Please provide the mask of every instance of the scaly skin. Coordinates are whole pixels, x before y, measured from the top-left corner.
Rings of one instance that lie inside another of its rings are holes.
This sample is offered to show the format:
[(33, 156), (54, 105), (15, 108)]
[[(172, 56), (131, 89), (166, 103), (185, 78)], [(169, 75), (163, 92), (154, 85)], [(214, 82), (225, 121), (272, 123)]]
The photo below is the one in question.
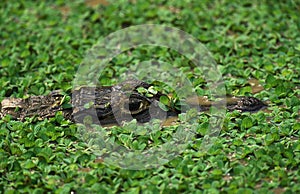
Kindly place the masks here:
[[(71, 120), (71, 121), (82, 122), (87, 115), (91, 116), (94, 123), (98, 121), (102, 124), (117, 123), (134, 119), (141, 123), (147, 122), (153, 118), (160, 118), (164, 115), (175, 115), (180, 113), (180, 111), (173, 111), (165, 112), (159, 108), (158, 104), (161, 93), (158, 93), (152, 97), (147, 97), (140, 94), (135, 90), (139, 87), (149, 88), (151, 85), (141, 81), (135, 80), (128, 80), (120, 84), (114, 86), (102, 87), (82, 87), (73, 91), (71, 95), (71, 106), (67, 107), (63, 106), (65, 96), (58, 91), (51, 92), (49, 95), (43, 96), (32, 96), (26, 99), (14, 98), (6, 98), (1, 102), (0, 113), (0, 119), (7, 114), (10, 114), (13, 118), (23, 121), (27, 117), (36, 116), (40, 119), (43, 119), (55, 116), (58, 111), (62, 111), (65, 118)], [(267, 106), (263, 102), (253, 97), (234, 97), (227, 101), (227, 110), (232, 111), (237, 110), (242, 112), (246, 111), (253, 112), (259, 110)], [(200, 109), (204, 111), (209, 109), (213, 102), (203, 104), (199, 103)], [(151, 108), (151, 115), (150, 112), (150, 106)]]

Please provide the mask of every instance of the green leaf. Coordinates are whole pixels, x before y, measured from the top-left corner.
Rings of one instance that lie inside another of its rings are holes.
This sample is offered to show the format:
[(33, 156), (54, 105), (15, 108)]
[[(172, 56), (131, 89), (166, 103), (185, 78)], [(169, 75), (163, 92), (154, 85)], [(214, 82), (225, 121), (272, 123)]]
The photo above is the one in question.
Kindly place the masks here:
[(247, 129), (253, 126), (253, 123), (251, 118), (247, 117), (245, 117), (242, 121), (241, 126), (242, 128), (246, 128)]
[(35, 167), (36, 166), (31, 160), (27, 160), (25, 163), (24, 168), (26, 169), (30, 169)]
[(269, 74), (266, 79), (266, 85), (267, 83), (266, 87), (269, 88), (276, 86), (278, 83), (278, 81), (273, 75)]
[(293, 130), (298, 131), (296, 130), (300, 130), (300, 123), (298, 122), (299, 123), (295, 123), (293, 126)]
[(52, 149), (50, 148), (44, 148), (40, 150), (38, 154), (37, 152), (37, 156), (43, 157), (47, 162), (49, 162), (52, 155)]
[(155, 86), (151, 86), (148, 88), (148, 92), (150, 92), (150, 93), (155, 95), (156, 94), (159, 92), (153, 87)]
[(63, 109), (68, 109), (72, 108), (72, 104), (68, 103), (64, 103), (62, 106)]
[(160, 102), (158, 102), (158, 106), (163, 110), (166, 111), (170, 110), (169, 109), (167, 106)]
[(139, 92), (137, 93), (143, 94), (147, 93), (147, 89), (146, 89), (143, 87), (138, 87), (136, 90)]
[(272, 135), (273, 134), (267, 134), (265, 138), (265, 141), (266, 145), (271, 145), (269, 144), (273, 143), (274, 139)]
[(153, 97), (153, 94), (147, 93), (145, 96), (150, 98)]
[(165, 105), (167, 106), (170, 105), (170, 99), (166, 96), (165, 95), (160, 97), (160, 102)]

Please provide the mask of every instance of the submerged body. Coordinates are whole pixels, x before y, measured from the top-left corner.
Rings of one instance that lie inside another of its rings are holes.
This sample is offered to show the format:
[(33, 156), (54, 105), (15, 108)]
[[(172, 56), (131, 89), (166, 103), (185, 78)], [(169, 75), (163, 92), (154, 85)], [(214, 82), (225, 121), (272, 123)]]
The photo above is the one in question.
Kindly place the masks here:
[[(62, 111), (65, 118), (72, 121), (81, 122), (88, 116), (95, 122), (99, 121), (102, 124), (115, 123), (119, 123), (123, 121), (128, 121), (134, 119), (141, 123), (147, 122), (154, 118), (161, 118), (173, 115), (179, 114), (181, 110), (170, 110), (166, 112), (159, 108), (159, 98), (164, 94), (158, 93), (151, 97), (147, 97), (141, 94), (136, 90), (139, 86), (148, 89), (151, 85), (141, 81), (135, 80), (129, 80), (118, 85), (105, 87), (82, 87), (72, 92), (70, 102), (65, 102), (66, 96), (57, 91), (55, 91), (45, 96), (33, 96), (26, 99), (14, 98), (6, 98), (1, 102), (0, 113), (0, 119), (7, 114), (9, 114), (15, 119), (22, 120), (26, 117), (36, 116), (40, 119), (43, 119), (55, 116), (58, 111)], [(227, 98), (226, 108), (230, 111), (238, 110), (242, 112), (246, 111), (253, 112), (259, 110), (267, 106), (263, 102), (256, 98), (252, 97), (234, 97), (229, 100)], [(199, 102), (200, 110), (208, 110), (213, 104), (213, 102), (207, 103), (203, 103)]]

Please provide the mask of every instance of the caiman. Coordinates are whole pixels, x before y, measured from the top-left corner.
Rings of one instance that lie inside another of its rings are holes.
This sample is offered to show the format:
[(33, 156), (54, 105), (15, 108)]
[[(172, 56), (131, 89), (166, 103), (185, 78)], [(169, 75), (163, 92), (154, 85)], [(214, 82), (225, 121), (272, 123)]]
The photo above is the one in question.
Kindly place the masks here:
[[(54, 117), (58, 111), (62, 111), (64, 117), (74, 122), (82, 122), (87, 114), (94, 122), (98, 121), (102, 124), (109, 124), (118, 123), (122, 121), (127, 121), (135, 119), (140, 123), (144, 123), (149, 121), (154, 118), (162, 118), (162, 114), (168, 117), (182, 112), (179, 110), (171, 109), (166, 112), (159, 108), (159, 98), (164, 95), (159, 92), (153, 96), (149, 97), (138, 92), (137, 88), (142, 87), (147, 89), (152, 85), (145, 82), (131, 79), (117, 85), (112, 86), (90, 87), (81, 87), (75, 90), (70, 95), (70, 100), (66, 105), (65, 101), (66, 95), (64, 95), (59, 91), (54, 91), (47, 95), (43, 96), (32, 96), (26, 99), (18, 98), (4, 98), (1, 103), (0, 112), (0, 118), (1, 118), (8, 114), (12, 116), (12, 118), (23, 121), (27, 117), (35, 116), (39, 119)], [(258, 99), (253, 97), (234, 97), (233, 100), (227, 101), (226, 108), (230, 111), (238, 110), (242, 112), (249, 111), (251, 112), (259, 110), (267, 106), (265, 103)], [(211, 104), (207, 103), (200, 105), (200, 110), (208, 110)]]

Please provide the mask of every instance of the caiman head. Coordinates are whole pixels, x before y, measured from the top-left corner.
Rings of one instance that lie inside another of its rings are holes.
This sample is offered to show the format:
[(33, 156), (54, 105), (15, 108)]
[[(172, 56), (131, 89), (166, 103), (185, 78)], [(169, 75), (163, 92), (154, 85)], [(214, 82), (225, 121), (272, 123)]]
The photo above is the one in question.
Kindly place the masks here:
[(151, 85), (141, 81), (135, 80), (129, 80), (117, 85), (109, 87), (98, 87), (94, 88), (90, 87), (83, 87), (78, 90), (74, 91), (72, 95), (73, 115), (76, 122), (81, 122), (85, 116), (91, 116), (94, 122), (98, 121), (102, 124), (119, 123), (119, 124), (123, 121), (129, 121), (135, 119), (141, 123), (147, 122), (154, 118), (160, 118), (161, 114), (164, 113), (159, 107), (158, 104), (159, 98), (162, 94), (158, 93), (150, 97), (140, 94), (137, 90), (138, 87), (143, 87), (147, 90)]
[(123, 121), (127, 121), (132, 120), (132, 118), (136, 119), (138, 122), (142, 123), (147, 122), (154, 118), (160, 118), (164, 112), (158, 105), (159, 99), (162, 94), (158, 92), (158, 93), (150, 97), (140, 94), (137, 90), (138, 87), (143, 87), (147, 90), (151, 85), (144, 82), (139, 81), (135, 80), (129, 80), (112, 88), (111, 99), (111, 107), (113, 114), (115, 118), (118, 122)]

